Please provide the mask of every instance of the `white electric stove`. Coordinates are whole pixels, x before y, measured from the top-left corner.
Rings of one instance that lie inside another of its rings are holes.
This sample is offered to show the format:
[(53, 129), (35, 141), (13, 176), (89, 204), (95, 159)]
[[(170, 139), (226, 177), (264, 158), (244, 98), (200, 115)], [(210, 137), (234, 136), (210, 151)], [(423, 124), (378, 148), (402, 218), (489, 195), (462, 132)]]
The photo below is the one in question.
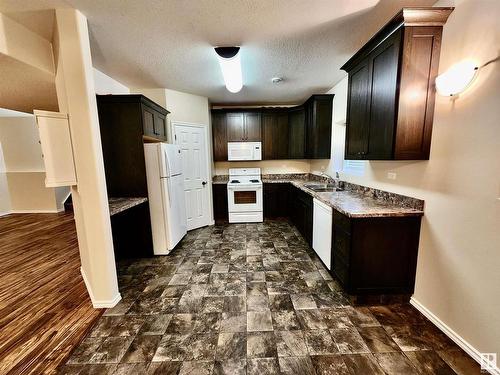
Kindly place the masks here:
[(227, 185), (228, 196), (229, 223), (259, 222), (263, 222), (263, 197), (261, 176), (261, 172), (260, 168), (231, 168), (229, 171), (229, 181)]

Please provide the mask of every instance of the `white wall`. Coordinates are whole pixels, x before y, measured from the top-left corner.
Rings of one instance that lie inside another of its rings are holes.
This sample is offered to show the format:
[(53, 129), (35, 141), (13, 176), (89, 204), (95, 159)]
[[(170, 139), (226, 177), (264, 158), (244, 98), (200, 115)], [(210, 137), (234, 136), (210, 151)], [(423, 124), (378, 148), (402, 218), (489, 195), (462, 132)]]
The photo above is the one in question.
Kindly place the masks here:
[(97, 69), (93, 67), (93, 72), (94, 82), (96, 94), (102, 95), (109, 94), (130, 94), (130, 89), (124, 85), (113, 78), (103, 73)]
[(266, 161), (234, 162), (215, 162), (214, 167), (214, 175), (228, 175), (228, 168), (240, 168), (257, 167), (261, 168), (261, 174), (276, 174), (299, 173), (309, 173), (310, 169), (310, 160), (267, 160)]
[(21, 117), (0, 117), (0, 138), (3, 143), (3, 148), (6, 170), (12, 172), (44, 172), (44, 166), (41, 147), (39, 143), (39, 137), (34, 116), (23, 116)]
[[(356, 176), (346, 173), (340, 175), (347, 181), (420, 198), (425, 200), (425, 214), (422, 224), (414, 299), (480, 352), (500, 352), (500, 229), (500, 64), (498, 61), (482, 68), (476, 81), (463, 95), (454, 102), (445, 97), (437, 96), (430, 159), (429, 161), (366, 162), (364, 176)], [(484, 0), (464, 0), (455, 2), (456, 7), (444, 28), (441, 52), (440, 73), (464, 58), (474, 58), (482, 64), (498, 56), (500, 43), (500, 2)], [(344, 142), (343, 127), (334, 124), (333, 140), (334, 158), (343, 155)], [(332, 176), (342, 160), (312, 162), (312, 170), (319, 170), (324, 166)], [(346, 84), (343, 80), (332, 91), (338, 96), (347, 95)], [(387, 172), (397, 172), (397, 180), (387, 178)]]
[[(14, 212), (56, 212), (62, 208), (56, 197), (55, 189), (45, 187), (45, 172), (36, 124), (33, 116), (12, 114), (0, 117), (0, 140), (3, 149), (4, 171), (2, 178), (2, 190), (8, 189), (9, 211)], [(5, 196), (2, 201), (8, 201)]]
[(151, 100), (164, 108), (168, 107), (167, 106), (166, 99), (166, 89), (162, 88), (132, 88), (131, 93), (141, 94), (145, 96)]

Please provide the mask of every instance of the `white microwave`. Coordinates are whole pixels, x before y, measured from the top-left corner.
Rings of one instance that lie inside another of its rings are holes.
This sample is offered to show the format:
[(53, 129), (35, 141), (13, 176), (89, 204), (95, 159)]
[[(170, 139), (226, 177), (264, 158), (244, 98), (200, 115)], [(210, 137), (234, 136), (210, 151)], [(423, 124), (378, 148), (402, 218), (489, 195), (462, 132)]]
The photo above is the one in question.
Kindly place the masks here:
[(241, 161), (262, 160), (262, 151), (261, 142), (228, 142), (228, 161)]

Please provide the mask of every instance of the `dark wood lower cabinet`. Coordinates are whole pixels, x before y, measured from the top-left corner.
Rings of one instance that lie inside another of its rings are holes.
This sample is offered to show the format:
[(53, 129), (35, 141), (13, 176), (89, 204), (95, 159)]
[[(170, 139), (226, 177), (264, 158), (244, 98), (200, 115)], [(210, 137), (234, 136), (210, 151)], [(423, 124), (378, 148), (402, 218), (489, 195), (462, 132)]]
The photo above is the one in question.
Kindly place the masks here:
[(143, 203), (111, 216), (111, 223), (115, 256), (116, 259), (150, 257), (154, 255), (153, 251), (152, 234), (150, 220), (149, 205), (147, 201)]
[(333, 217), (332, 254), (332, 270), (347, 292), (352, 295), (385, 294), (413, 294), (414, 287), (421, 217), (384, 217), (362, 218), (350, 218), (334, 210)]
[(213, 196), (213, 201), (214, 219), (216, 223), (227, 222), (228, 220), (228, 203), (227, 188), (227, 184), (212, 184)]
[(288, 204), (290, 222), (292, 222), (310, 246), (312, 246), (313, 222), (313, 197), (294, 186), (290, 185)]
[(263, 183), (263, 205), (264, 217), (273, 219), (280, 218), (284, 218), (288, 217), (288, 207), (289, 183)]

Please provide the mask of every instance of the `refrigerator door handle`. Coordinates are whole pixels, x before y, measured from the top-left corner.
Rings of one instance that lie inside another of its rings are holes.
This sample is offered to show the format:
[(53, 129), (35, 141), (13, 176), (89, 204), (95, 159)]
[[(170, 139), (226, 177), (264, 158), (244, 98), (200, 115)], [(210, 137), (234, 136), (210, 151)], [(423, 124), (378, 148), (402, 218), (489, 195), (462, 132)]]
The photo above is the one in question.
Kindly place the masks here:
[(166, 176), (169, 177), (171, 173), (170, 170), (171, 170), (170, 165), (170, 161), (168, 155), (168, 154), (164, 148), (163, 153), (165, 166), (166, 172)]
[(167, 177), (167, 188), (168, 204), (170, 208), (171, 206), (171, 178), (169, 177)]

